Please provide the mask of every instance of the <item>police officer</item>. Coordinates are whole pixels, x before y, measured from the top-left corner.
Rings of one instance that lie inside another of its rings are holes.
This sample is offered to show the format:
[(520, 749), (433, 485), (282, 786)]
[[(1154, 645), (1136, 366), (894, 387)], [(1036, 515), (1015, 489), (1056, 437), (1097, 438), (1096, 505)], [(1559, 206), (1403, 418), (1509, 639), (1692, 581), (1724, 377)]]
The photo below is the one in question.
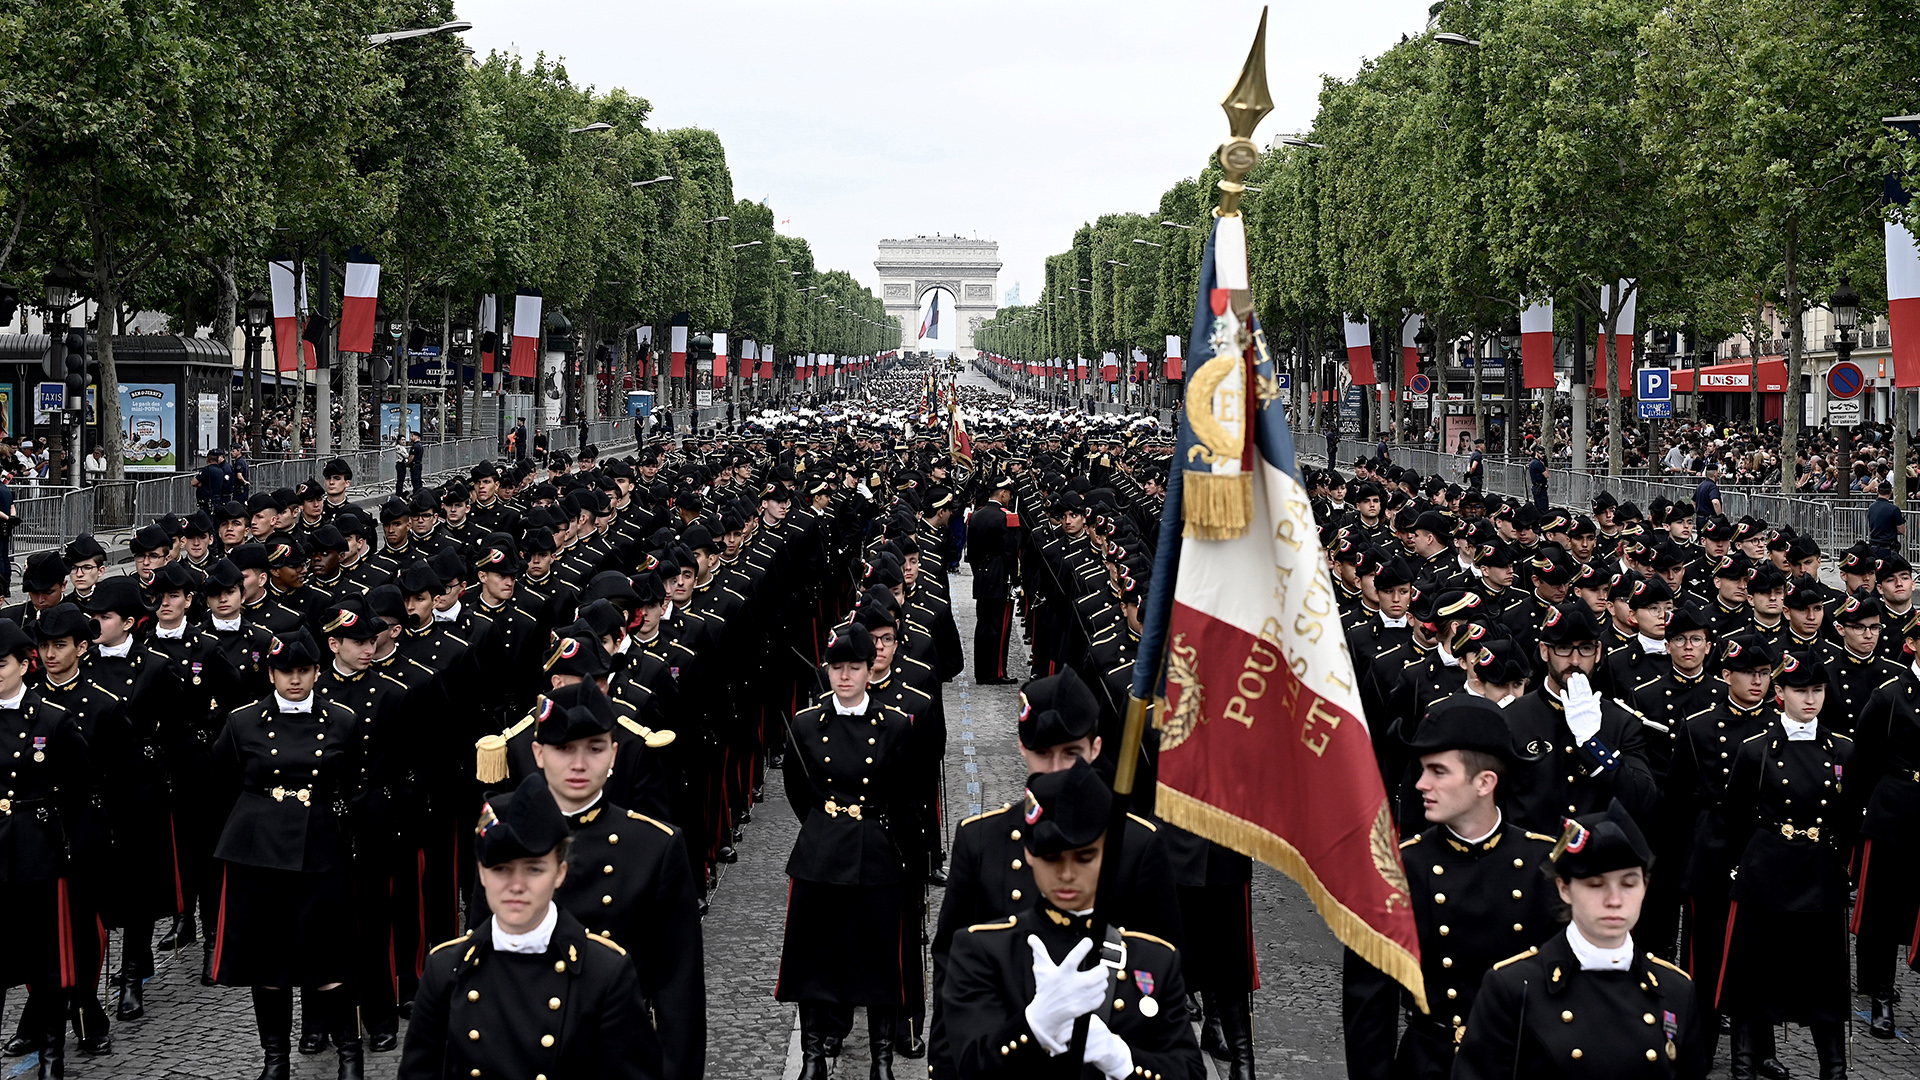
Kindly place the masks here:
[(405, 1080), (438, 1080), (450, 1076), (608, 1077), (617, 1080), (652, 1080), (660, 1075), (660, 1049), (628, 950), (610, 938), (590, 931), (555, 898), (572, 872), (570, 828), (548, 789), (544, 776), (533, 776), (510, 793), (492, 796), (482, 809), (475, 844), (480, 884), (493, 915), (479, 928), (435, 947), (428, 955), (414, 1003), (399, 1074)]
[(1570, 909), (1570, 925), (1540, 944), (1498, 963), (1485, 976), (1462, 1035), (1451, 1075), (1462, 1080), (1508, 1080), (1512, 1077), (1642, 1076), (1700, 1079), (1707, 1073), (1703, 1020), (1689, 977), (1675, 965), (1637, 949), (1632, 932), (1638, 919), (1653, 855), (1632, 816), (1617, 799), (1605, 811), (1571, 820), (1550, 854), (1559, 897)]

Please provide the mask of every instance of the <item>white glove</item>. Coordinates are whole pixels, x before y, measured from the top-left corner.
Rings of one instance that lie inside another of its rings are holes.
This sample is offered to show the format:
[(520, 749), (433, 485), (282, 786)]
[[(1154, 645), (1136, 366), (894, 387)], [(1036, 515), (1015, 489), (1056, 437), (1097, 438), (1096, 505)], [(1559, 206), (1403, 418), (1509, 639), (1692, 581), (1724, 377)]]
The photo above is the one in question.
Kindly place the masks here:
[(1091, 1016), (1083, 1063), (1095, 1066), (1110, 1080), (1119, 1080), (1133, 1074), (1133, 1059), (1130, 1048), (1126, 1042), (1110, 1030), (1099, 1015)]
[(1598, 733), (1601, 725), (1601, 697), (1592, 691), (1587, 678), (1584, 674), (1576, 672), (1568, 677), (1565, 696), (1566, 721), (1578, 745), (1584, 745)]
[(1028, 940), (1033, 956), (1033, 970), (1036, 985), (1035, 996), (1023, 1012), (1027, 1022), (1042, 1047), (1050, 1054), (1057, 1055), (1069, 1046), (1075, 1019), (1098, 1008), (1103, 1003), (1107, 982), (1105, 969), (1097, 965), (1089, 971), (1076, 970), (1092, 948), (1092, 938), (1084, 938), (1071, 949), (1059, 964), (1053, 963), (1045, 946), (1036, 935), (1029, 935)]

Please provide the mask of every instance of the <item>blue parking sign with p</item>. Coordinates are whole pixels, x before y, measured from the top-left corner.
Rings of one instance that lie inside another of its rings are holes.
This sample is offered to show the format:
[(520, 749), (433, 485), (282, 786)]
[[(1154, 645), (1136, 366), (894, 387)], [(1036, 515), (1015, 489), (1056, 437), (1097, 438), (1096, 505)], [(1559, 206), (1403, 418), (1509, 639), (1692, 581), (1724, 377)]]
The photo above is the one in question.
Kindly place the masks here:
[(1671, 387), (1671, 373), (1669, 369), (1661, 368), (1642, 368), (1637, 373), (1637, 396), (1640, 401), (1670, 401), (1672, 392)]

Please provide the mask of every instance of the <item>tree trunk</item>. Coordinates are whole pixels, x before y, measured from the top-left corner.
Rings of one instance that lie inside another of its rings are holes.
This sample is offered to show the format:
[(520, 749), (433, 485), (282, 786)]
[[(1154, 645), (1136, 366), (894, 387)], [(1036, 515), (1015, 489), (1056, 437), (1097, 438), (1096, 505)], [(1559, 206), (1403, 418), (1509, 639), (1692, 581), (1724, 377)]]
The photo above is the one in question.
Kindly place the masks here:
[[(100, 322), (97, 335), (99, 431), (107, 468), (106, 479), (124, 480), (123, 418), (120, 413), (117, 370), (113, 342), (114, 334), (117, 329), (117, 290), (111, 260), (97, 256), (99, 272), (96, 279), (100, 294)], [(184, 462), (187, 456), (182, 448), (183, 431), (176, 426), (175, 461)], [(96, 243), (97, 253), (104, 246)]]
[(1794, 495), (1801, 408), (1800, 379), (1803, 357), (1803, 331), (1797, 267), (1797, 217), (1789, 215), (1784, 246), (1784, 295), (1789, 320), (1785, 392), (1783, 396), (1781, 458), (1781, 487), (1784, 495)]

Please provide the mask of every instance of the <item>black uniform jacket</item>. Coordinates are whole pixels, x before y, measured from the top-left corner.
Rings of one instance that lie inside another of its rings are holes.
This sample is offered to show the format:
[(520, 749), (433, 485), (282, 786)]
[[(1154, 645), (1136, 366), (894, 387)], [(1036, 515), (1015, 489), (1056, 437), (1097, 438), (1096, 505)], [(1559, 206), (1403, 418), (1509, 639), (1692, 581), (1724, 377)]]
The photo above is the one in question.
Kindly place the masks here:
[[(1059, 1075), (1048, 1071), (1053, 1062), (1029, 1028), (1023, 1012), (1035, 993), (1030, 935), (1039, 937), (1056, 963), (1090, 931), (1085, 917), (1069, 916), (1044, 901), (1004, 920), (975, 925), (955, 937), (948, 975), (940, 993), (948, 1035), (961, 1078)], [(1125, 948), (1124, 962), (1110, 978), (1113, 1002), (1099, 1013), (1111, 1031), (1129, 1045), (1137, 1075), (1174, 1080), (1198, 1080), (1206, 1074), (1185, 1006), (1185, 990), (1178, 951), (1162, 938), (1123, 929), (1117, 935)], [(1098, 1069), (1084, 1065), (1080, 1075), (1085, 1080), (1102, 1080)]]
[(1507, 814), (1521, 828), (1556, 835), (1564, 818), (1604, 810), (1616, 796), (1639, 822), (1651, 822), (1660, 795), (1646, 755), (1646, 734), (1639, 715), (1610, 697), (1601, 699), (1601, 728), (1586, 744), (1576, 746), (1565, 717), (1565, 705), (1543, 687), (1509, 703), (1504, 710), (1516, 747), (1541, 758), (1533, 763), (1520, 763), (1513, 771)]
[(1563, 932), (1517, 956), (1504, 960), (1485, 976), (1453, 1065), (1453, 1080), (1547, 1080), (1560, 1077), (1677, 1078), (1696, 1080), (1707, 1075), (1708, 1059), (1693, 983), (1682, 970), (1647, 953), (1636, 957), (1625, 971), (1583, 971)]
[(576, 918), (563, 909), (544, 954), (502, 953), (492, 949), (491, 923), (434, 948), (427, 958), (414, 1002), (398, 1076), (409, 1080), (437, 1080), (454, 1077), (546, 1077), (550, 1080), (652, 1080), (660, 1076), (660, 1051), (652, 1023), (645, 1014), (639, 983), (624, 949), (607, 938), (589, 934)]
[(341, 869), (346, 849), (336, 805), (342, 808), (356, 779), (360, 743), (355, 714), (347, 706), (314, 696), (310, 713), (282, 713), (273, 697), (233, 710), (212, 751), (216, 767), (238, 776), (241, 791), (214, 850), (217, 858), (242, 865), (292, 871), (329, 871)]
[(839, 715), (831, 702), (811, 705), (795, 714), (790, 726), (792, 749), (784, 761), (785, 789), (801, 827), (785, 871), (795, 879), (838, 885), (896, 885), (901, 879), (902, 859), (890, 830), (910, 827), (910, 797), (902, 790), (908, 770), (903, 769), (912, 720), (869, 694), (865, 711), (857, 715)]
[(8, 776), (0, 790), (0, 880), (10, 883), (51, 880), (63, 874), (67, 860), (63, 818), (77, 818), (92, 768), (87, 744), (65, 709), (41, 698), (38, 691), (27, 688), (17, 708), (0, 708), (0, 745), (14, 746), (13, 757), (5, 762)]

